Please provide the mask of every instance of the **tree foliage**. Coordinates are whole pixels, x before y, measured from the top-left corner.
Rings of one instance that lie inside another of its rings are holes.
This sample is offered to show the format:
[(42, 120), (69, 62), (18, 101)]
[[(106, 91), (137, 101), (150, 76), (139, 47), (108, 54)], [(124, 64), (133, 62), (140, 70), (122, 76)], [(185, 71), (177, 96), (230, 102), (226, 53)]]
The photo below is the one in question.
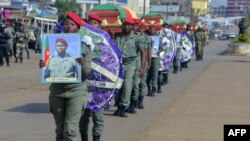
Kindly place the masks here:
[(79, 4), (75, 3), (75, 0), (56, 0), (55, 5), (58, 9), (58, 14), (60, 15), (65, 14), (66, 11), (71, 11), (76, 13), (80, 15), (81, 9)]

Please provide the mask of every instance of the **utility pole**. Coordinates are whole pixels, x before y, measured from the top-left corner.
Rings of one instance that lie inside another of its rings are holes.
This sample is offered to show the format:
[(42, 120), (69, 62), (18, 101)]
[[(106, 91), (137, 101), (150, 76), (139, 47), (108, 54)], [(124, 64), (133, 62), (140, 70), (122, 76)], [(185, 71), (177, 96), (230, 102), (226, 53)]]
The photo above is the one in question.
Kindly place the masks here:
[(147, 14), (146, 13), (146, 0), (144, 0), (144, 1), (143, 5), (144, 3), (143, 8), (143, 15)]

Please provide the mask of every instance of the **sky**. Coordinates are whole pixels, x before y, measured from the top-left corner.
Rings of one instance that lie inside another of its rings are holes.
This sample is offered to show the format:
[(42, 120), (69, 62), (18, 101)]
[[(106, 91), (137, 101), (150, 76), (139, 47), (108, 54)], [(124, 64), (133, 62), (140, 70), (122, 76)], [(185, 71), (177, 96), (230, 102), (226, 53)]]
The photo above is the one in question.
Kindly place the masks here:
[(226, 6), (227, 4), (227, 0), (211, 0), (211, 6), (213, 7)]

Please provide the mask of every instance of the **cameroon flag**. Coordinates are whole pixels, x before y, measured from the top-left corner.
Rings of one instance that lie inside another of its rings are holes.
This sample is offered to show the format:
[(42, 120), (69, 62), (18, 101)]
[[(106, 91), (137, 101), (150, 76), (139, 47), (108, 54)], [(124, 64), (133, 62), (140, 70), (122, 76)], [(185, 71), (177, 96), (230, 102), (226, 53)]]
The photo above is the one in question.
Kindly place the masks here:
[(44, 54), (44, 62), (47, 66), (49, 58), (50, 55), (49, 52), (49, 40), (47, 35), (45, 42), (45, 44), (44, 49), (45, 47), (44, 52), (43, 56)]

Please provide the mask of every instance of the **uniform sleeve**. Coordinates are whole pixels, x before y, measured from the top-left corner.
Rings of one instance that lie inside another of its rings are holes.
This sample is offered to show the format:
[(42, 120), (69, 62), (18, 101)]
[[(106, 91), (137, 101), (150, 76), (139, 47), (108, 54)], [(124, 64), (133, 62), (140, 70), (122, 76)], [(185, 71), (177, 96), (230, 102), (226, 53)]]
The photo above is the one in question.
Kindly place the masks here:
[(138, 48), (146, 48), (147, 43), (146, 38), (145, 38), (141, 36), (137, 36), (137, 42)]
[(159, 50), (162, 50), (163, 48), (163, 43), (162, 42), (163, 38), (161, 36), (160, 39)]

